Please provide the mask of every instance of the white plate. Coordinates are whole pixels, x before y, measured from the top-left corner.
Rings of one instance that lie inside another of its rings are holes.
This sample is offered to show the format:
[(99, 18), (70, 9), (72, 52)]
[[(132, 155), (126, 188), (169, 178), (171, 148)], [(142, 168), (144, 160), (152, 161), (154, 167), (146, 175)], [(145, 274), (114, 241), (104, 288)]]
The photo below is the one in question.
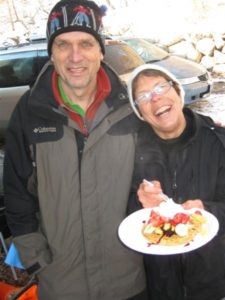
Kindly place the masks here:
[(134, 250), (140, 252), (148, 254), (166, 255), (183, 253), (191, 251), (196, 249), (204, 245), (210, 241), (217, 233), (219, 228), (219, 224), (217, 218), (213, 215), (207, 211), (198, 209), (193, 209), (186, 212), (194, 212), (192, 211), (200, 210), (207, 220), (206, 227), (206, 235), (198, 234), (193, 241), (190, 242), (186, 245), (170, 246), (154, 245), (150, 244), (146, 238), (142, 234), (142, 230), (143, 222), (148, 220), (151, 212), (151, 208), (146, 208), (135, 212), (130, 215), (122, 221), (118, 229), (118, 233), (121, 240), (125, 245)]

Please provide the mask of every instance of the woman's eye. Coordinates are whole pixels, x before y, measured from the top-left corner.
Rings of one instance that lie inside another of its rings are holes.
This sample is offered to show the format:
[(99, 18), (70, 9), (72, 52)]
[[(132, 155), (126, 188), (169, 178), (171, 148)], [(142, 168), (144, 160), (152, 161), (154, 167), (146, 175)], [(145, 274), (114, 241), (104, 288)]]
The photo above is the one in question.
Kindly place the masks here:
[(152, 93), (147, 92), (149, 93), (145, 93), (139, 96), (139, 100), (142, 101), (146, 101), (150, 98), (151, 94)]
[(158, 87), (154, 89), (155, 93), (160, 94), (162, 93), (165, 87), (163, 86), (158, 86)]

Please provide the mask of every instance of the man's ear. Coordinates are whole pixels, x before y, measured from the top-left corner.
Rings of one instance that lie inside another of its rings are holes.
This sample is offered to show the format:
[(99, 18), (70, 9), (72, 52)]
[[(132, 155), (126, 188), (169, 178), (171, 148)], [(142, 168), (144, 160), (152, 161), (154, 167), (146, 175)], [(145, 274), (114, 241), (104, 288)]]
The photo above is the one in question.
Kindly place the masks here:
[(54, 61), (52, 53), (50, 59), (52, 62)]

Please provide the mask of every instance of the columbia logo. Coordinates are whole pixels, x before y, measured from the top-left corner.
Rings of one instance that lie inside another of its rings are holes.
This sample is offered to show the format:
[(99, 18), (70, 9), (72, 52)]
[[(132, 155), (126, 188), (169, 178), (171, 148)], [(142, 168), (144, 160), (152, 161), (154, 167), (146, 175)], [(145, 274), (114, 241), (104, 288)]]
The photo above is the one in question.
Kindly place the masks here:
[(37, 127), (39, 128), (34, 128), (33, 132), (36, 133), (52, 133), (56, 132), (56, 128), (54, 127)]

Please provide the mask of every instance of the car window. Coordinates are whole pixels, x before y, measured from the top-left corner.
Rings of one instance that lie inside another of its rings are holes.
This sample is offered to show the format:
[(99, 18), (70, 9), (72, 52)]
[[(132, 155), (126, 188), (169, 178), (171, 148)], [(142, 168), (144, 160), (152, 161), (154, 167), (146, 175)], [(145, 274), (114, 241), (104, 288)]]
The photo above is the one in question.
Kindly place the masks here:
[[(6, 53), (0, 55), (0, 88), (12, 87), (16, 87), (28, 85), (31, 86), (34, 82), (39, 72), (43, 66), (48, 60), (48, 56), (47, 49), (31, 49), (33, 50), (21, 51), (14, 51)], [(138, 56), (134, 50), (124, 43), (115, 43), (108, 45), (106, 45), (105, 50), (104, 61), (106, 62), (120, 75), (126, 74), (130, 72), (135, 68), (143, 63), (142, 59)]]
[(125, 44), (120, 43), (118, 44), (111, 44), (106, 46), (105, 48), (105, 52), (104, 61), (108, 63), (119, 75), (125, 74), (132, 71), (135, 68), (143, 63), (142, 59), (128, 46)]
[(30, 85), (35, 79), (37, 75), (36, 73), (38, 68), (37, 63), (37, 55), (36, 51), (23, 51), (21, 52), (16, 52), (5, 54), (0, 54), (0, 87), (10, 87), (17, 86)]
[(38, 50), (38, 55), (37, 59), (38, 65), (38, 73), (44, 65), (49, 59), (47, 50)]
[(146, 63), (158, 61), (165, 59), (169, 54), (165, 51), (158, 47), (148, 42), (141, 39), (125, 39), (125, 42), (137, 52), (142, 58)]

